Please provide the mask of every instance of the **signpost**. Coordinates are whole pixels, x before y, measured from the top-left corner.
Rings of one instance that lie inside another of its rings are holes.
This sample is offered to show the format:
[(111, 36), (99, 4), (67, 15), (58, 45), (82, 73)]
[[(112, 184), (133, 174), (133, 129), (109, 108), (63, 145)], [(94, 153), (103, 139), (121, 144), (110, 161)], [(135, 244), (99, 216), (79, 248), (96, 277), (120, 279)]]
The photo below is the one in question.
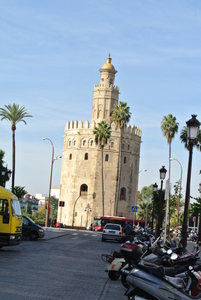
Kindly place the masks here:
[(137, 211), (137, 206), (132, 206), (131, 208), (131, 212), (133, 212), (133, 228), (134, 226), (134, 216)]

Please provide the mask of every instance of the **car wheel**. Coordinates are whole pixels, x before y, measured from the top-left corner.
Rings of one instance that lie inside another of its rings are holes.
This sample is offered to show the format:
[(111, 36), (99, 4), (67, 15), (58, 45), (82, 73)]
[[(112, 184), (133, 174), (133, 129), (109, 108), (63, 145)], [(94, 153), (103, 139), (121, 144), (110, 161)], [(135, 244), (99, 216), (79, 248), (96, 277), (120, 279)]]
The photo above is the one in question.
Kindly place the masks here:
[(118, 272), (116, 271), (109, 271), (108, 274), (109, 278), (113, 281), (117, 280), (120, 276)]
[(102, 238), (102, 242), (105, 242), (105, 240), (106, 239)]
[(35, 233), (34, 231), (29, 234), (29, 239), (32, 241), (36, 241), (38, 239), (38, 235), (36, 231)]

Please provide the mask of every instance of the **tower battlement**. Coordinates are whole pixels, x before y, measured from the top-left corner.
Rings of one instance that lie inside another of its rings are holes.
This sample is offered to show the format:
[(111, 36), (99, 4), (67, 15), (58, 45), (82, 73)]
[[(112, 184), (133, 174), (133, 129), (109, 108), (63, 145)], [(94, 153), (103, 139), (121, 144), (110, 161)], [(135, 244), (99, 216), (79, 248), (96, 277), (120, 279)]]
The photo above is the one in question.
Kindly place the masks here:
[[(94, 121), (90, 124), (88, 120), (87, 120), (83, 123), (82, 119), (81, 121), (80, 119), (79, 123), (76, 119), (75, 121), (67, 121), (65, 128), (65, 131), (71, 130), (82, 129), (94, 129), (97, 125), (95, 121)], [(126, 125), (123, 129), (123, 133), (126, 133), (134, 135), (141, 137), (141, 129), (134, 125), (132, 126), (129, 124), (130, 125)], [(115, 123), (112, 123), (111, 125), (111, 129), (112, 131), (116, 131), (118, 130), (115, 125)]]
[(111, 88), (116, 89), (119, 91), (119, 87), (120, 86), (107, 84), (103, 83), (105, 84), (102, 83), (100, 84), (96, 84), (94, 85), (94, 89), (99, 88), (110, 88), (113, 89)]

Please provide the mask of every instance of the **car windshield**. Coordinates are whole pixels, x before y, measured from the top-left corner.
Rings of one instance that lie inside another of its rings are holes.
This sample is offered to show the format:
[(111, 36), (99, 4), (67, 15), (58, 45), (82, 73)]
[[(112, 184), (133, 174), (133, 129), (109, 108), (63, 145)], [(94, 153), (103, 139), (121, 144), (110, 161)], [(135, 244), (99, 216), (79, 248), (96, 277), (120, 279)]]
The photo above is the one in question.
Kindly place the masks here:
[(20, 205), (18, 200), (13, 199), (11, 200), (12, 214), (14, 216), (21, 216), (21, 210)]
[(119, 225), (109, 224), (105, 226), (105, 229), (116, 230), (120, 230), (120, 229)]
[[(26, 215), (26, 220), (27, 218), (30, 222), (35, 223), (32, 219), (27, 216)], [(24, 217), (24, 216), (23, 215), (23, 217)]]

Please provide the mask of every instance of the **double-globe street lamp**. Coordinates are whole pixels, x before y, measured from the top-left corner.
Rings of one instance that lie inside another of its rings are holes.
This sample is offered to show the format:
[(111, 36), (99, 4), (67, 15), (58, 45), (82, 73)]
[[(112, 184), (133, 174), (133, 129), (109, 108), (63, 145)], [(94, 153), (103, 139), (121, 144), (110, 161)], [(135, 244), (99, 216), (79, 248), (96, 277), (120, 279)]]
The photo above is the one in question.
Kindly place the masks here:
[(187, 126), (187, 140), (189, 153), (188, 170), (187, 175), (186, 192), (185, 199), (184, 216), (182, 228), (182, 244), (185, 249), (187, 245), (187, 223), (188, 213), (190, 194), (190, 184), (191, 176), (192, 160), (193, 146), (195, 145), (196, 139), (197, 141), (199, 131), (200, 123), (196, 118), (197, 115), (195, 115), (193, 114), (191, 119), (186, 122)]
[[(45, 226), (48, 227), (49, 219), (49, 214), (50, 204), (51, 188), (52, 181), (53, 165), (54, 161), (58, 159), (58, 156), (54, 158), (54, 146), (52, 142), (49, 138), (44, 137), (43, 140), (49, 140), (52, 146), (52, 152), (51, 167), (50, 177), (49, 190), (48, 202), (47, 209), (46, 218), (46, 222)], [(63, 156), (59, 156), (60, 159)]]
[(166, 170), (164, 166), (161, 166), (163, 167), (159, 170), (160, 174), (161, 186), (160, 195), (159, 210), (159, 216), (157, 230), (157, 238), (160, 234), (160, 229), (162, 226), (162, 215), (161, 217), (162, 211), (162, 193), (163, 181), (165, 178), (167, 170)]
[(179, 162), (180, 161), (174, 158), (170, 158), (171, 162), (172, 161), (174, 160), (178, 162), (180, 166), (181, 168), (180, 183), (179, 197), (178, 202), (177, 218), (177, 222), (176, 229), (178, 232), (178, 224), (179, 218), (180, 204), (181, 191), (182, 177), (182, 166), (180, 162)]
[(1, 178), (2, 186), (4, 187), (6, 186), (6, 182), (10, 180), (11, 176), (11, 172), (12, 174), (11, 170), (8, 169), (6, 165), (6, 167), (2, 166), (1, 167)]

